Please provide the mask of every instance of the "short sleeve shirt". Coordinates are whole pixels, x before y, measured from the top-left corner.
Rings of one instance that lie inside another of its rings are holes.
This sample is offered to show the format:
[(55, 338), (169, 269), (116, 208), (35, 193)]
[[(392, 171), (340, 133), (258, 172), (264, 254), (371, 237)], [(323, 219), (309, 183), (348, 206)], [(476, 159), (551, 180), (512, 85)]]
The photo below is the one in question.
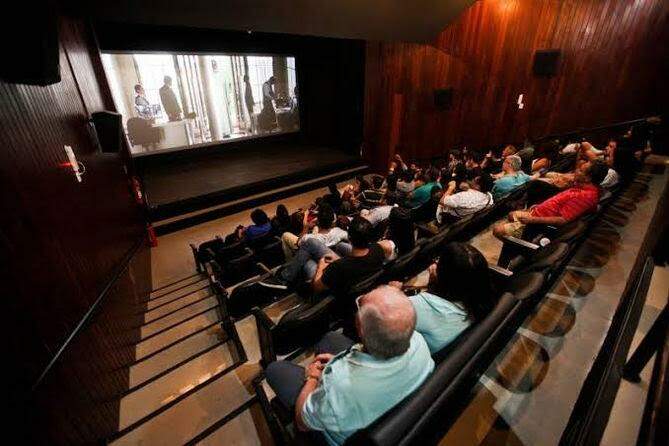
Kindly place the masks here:
[(511, 192), (516, 188), (520, 186), (529, 181), (530, 181), (531, 177), (523, 172), (517, 172), (516, 174), (510, 175), (506, 175), (500, 178), (495, 181), (493, 186), (492, 193), (495, 199), (498, 199), (507, 195)]
[(437, 352), (455, 340), (470, 324), (466, 311), (454, 303), (440, 297), (427, 292), (422, 292), (410, 298), (416, 312), (417, 320), (416, 329), (425, 339), (432, 354)]
[(434, 362), (424, 338), (415, 331), (411, 337), (409, 349), (400, 356), (389, 359), (379, 359), (363, 351), (361, 345), (355, 345), (350, 349), (337, 355), (324, 367), (318, 387), (307, 398), (302, 410), (302, 418), (309, 429), (322, 431), (329, 445), (341, 445), (356, 431), (367, 426), (400, 402), (422, 384), (434, 369)]
[(346, 293), (351, 287), (361, 280), (380, 270), (383, 265), (385, 259), (385, 255), (382, 247), (377, 243), (373, 243), (370, 247), (367, 255), (360, 257), (343, 257), (333, 262), (325, 268), (321, 280), (326, 286), (336, 294)]
[(550, 198), (533, 208), (531, 212), (533, 216), (540, 217), (561, 217), (568, 221), (573, 221), (582, 215), (596, 210), (599, 199), (599, 190), (595, 185), (589, 184), (584, 186), (570, 188)]

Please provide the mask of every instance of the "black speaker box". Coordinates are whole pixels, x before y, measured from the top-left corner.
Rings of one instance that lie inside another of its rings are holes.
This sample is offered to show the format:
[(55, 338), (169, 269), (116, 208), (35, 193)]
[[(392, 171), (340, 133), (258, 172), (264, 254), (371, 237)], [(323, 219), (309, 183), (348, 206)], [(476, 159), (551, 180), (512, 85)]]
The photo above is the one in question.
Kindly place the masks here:
[(540, 50), (535, 52), (533, 64), (533, 71), (535, 75), (549, 77), (556, 75), (558, 70), (561, 54), (561, 50)]
[(122, 116), (118, 113), (110, 111), (93, 112), (91, 116), (91, 121), (94, 125), (100, 147), (103, 153), (116, 153), (120, 151), (123, 139)]
[(451, 108), (453, 100), (453, 88), (449, 88), (445, 89), (440, 89), (434, 90), (434, 103), (437, 109), (442, 110), (448, 110)]

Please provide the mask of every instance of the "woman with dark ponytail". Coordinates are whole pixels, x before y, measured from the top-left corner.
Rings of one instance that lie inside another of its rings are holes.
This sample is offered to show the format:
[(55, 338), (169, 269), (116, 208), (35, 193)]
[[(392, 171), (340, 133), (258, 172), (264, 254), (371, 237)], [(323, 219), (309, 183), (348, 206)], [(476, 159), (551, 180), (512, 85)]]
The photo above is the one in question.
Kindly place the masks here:
[[(484, 319), (493, 309), (496, 303), (496, 296), (493, 295), (487, 262), (481, 253), (469, 244), (452, 242), (446, 245), (442, 250), (438, 262), (430, 267), (430, 284), (427, 292), (422, 292), (410, 297), (417, 316), (416, 331), (422, 334), (433, 354), (444, 348), (458, 337), (467, 327)], [(402, 284), (397, 281), (389, 284), (401, 288)]]

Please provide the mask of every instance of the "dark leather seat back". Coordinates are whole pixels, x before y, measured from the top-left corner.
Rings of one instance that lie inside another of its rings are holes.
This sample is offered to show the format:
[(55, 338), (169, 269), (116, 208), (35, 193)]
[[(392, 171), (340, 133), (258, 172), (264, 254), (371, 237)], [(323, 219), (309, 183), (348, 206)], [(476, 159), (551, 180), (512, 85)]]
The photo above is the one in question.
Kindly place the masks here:
[(431, 376), (411, 395), (371, 425), (353, 435), (346, 444), (390, 445), (433, 444), (433, 436), (446, 427), (444, 421), (457, 415), (452, 409), (461, 399), (463, 393), (468, 391), (489, 364), (512, 332), (521, 304), (511, 293), (505, 293), (489, 316), (474, 327), (467, 334), (437, 367)]
[(285, 260), (284, 252), (282, 247), (282, 243), (280, 239), (274, 238), (273, 240), (263, 246), (263, 247), (254, 251), (259, 262), (270, 268), (283, 264)]
[(276, 242), (277, 238), (271, 231), (266, 234), (246, 241), (247, 246), (254, 251), (260, 250), (270, 243)]
[(237, 241), (232, 243), (221, 245), (217, 245), (214, 251), (216, 259), (219, 263), (224, 264), (228, 262), (232, 259), (239, 257), (246, 253), (246, 247), (241, 241)]
[(559, 228), (558, 229), (551, 239), (551, 243), (558, 243), (562, 242), (567, 243), (571, 243), (578, 238), (584, 234), (587, 229), (587, 224), (581, 220), (577, 220)]
[(517, 275), (514, 274), (505, 291), (512, 293), (517, 300), (522, 301), (538, 297), (545, 281), (545, 275), (540, 272), (530, 272)]
[(213, 239), (202, 243), (198, 246), (197, 251), (197, 258), (200, 263), (205, 263), (215, 258), (217, 252), (218, 252), (225, 247), (224, 241), (219, 237)]
[(404, 281), (412, 270), (411, 265), (414, 261), (418, 253), (422, 249), (422, 244), (415, 247), (409, 252), (388, 263), (384, 267), (383, 282), (394, 280)]
[(285, 313), (278, 322), (272, 329), (273, 344), (276, 354), (281, 355), (285, 355), (299, 348), (306, 346), (315, 344), (328, 332), (332, 315), (335, 298), (330, 295), (321, 299), (315, 303), (303, 303)]
[(511, 261), (508, 268), (518, 274), (530, 272), (542, 272), (555, 269), (559, 266), (561, 261), (566, 257), (569, 252), (569, 244), (561, 242), (552, 242), (546, 246), (538, 249), (528, 256), (521, 256)]
[(229, 286), (250, 278), (258, 274), (259, 272), (253, 253), (248, 251), (235, 259), (230, 259), (225, 263), (221, 265), (223, 270), (224, 285)]

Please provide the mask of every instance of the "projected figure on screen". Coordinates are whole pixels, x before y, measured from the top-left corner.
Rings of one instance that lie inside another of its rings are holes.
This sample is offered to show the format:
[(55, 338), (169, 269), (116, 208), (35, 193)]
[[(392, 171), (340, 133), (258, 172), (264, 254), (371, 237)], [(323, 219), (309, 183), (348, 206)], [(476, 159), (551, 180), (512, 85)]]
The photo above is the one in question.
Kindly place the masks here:
[(245, 86), (244, 97), (246, 107), (249, 115), (250, 123), (249, 128), (251, 132), (254, 130), (254, 102), (252, 88), (248, 74), (243, 76), (245, 77), (243, 78)]
[(135, 84), (134, 89), (136, 94), (134, 102), (135, 102), (135, 107), (139, 117), (149, 120), (154, 119), (154, 113), (152, 108), (148, 100), (145, 96), (145, 92), (141, 84)]
[(276, 97), (274, 90), (274, 86), (276, 82), (275, 76), (271, 76), (267, 81), (263, 83), (262, 89), (263, 99), (263, 106), (259, 120), (259, 127), (264, 130), (270, 130), (276, 127), (276, 113), (274, 108), (273, 101)]
[(169, 76), (164, 76), (164, 85), (159, 90), (161, 101), (164, 109), (168, 117), (169, 121), (176, 121), (180, 120), (182, 111), (175, 94), (171, 88), (172, 82), (172, 78)]

